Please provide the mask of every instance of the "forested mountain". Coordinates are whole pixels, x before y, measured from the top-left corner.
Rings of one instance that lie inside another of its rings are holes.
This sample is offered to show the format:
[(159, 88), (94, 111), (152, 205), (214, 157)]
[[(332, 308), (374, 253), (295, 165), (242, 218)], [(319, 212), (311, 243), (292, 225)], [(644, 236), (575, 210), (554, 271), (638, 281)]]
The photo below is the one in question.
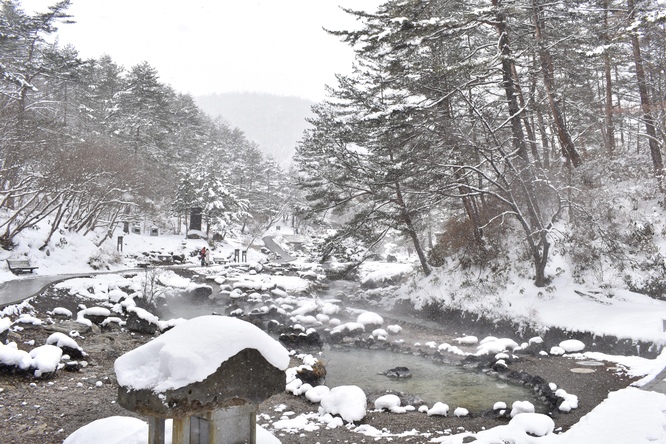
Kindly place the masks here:
[[(475, 288), (487, 279), (505, 286), (509, 279), (507, 270), (519, 263), (532, 263), (528, 272), (537, 286), (547, 287), (553, 274), (565, 271), (560, 267), (546, 271), (554, 256), (578, 280), (593, 270), (602, 286), (609, 278), (635, 289), (663, 297), (666, 293), (662, 279), (666, 264), (657, 244), (655, 214), (664, 214), (664, 149), (666, 116), (666, 6), (662, 0), (610, 0), (558, 1), (526, 0), (411, 0), (386, 2), (373, 14), (351, 12), (363, 25), (358, 31), (333, 33), (356, 50), (356, 72), (340, 77), (328, 100), (316, 106), (314, 125), (298, 148), (296, 158), (308, 209), (313, 216), (334, 213), (344, 215), (345, 222), (326, 245), (326, 254), (344, 255), (351, 245), (375, 245), (388, 233), (400, 232), (411, 243), (427, 276), (433, 266), (447, 266), (453, 271), (475, 269), (466, 285)], [(431, 249), (427, 233), (441, 232)], [(639, 278), (631, 271), (643, 270)]]
[(242, 130), (248, 139), (257, 143), (260, 150), (270, 156), (283, 165), (290, 161), (297, 143), (302, 136), (305, 129), (310, 126), (305, 119), (312, 116), (311, 107), (315, 104), (308, 100), (299, 98), (257, 93), (225, 93), (194, 97), (196, 102), (200, 108), (213, 117), (220, 117), (230, 124)]
[[(48, 218), (51, 222), (51, 235), (43, 241), (45, 247), (60, 230), (72, 230), (83, 234), (98, 232), (110, 235), (119, 222), (149, 220), (156, 224), (167, 223), (170, 215), (185, 216), (190, 209), (198, 208), (211, 229), (223, 235), (230, 230), (245, 229), (249, 223), (262, 223), (279, 213), (287, 186), (277, 164), (259, 151), (255, 143), (249, 141), (241, 131), (220, 120), (213, 120), (200, 109), (189, 95), (181, 94), (159, 81), (159, 74), (147, 61), (125, 70), (108, 56), (86, 60), (81, 59), (74, 47), (49, 43), (59, 24), (69, 21), (69, 0), (60, 1), (43, 14), (28, 15), (21, 8), (20, 2), (11, 0), (1, 2), (0, 19), (0, 244), (10, 249), (17, 234)], [(179, 231), (179, 226), (164, 227)]]

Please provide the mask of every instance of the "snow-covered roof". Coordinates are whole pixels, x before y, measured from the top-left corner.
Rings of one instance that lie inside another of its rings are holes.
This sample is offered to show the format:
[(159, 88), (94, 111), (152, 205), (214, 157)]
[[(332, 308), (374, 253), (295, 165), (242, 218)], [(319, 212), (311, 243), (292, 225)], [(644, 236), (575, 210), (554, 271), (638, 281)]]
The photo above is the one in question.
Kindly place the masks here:
[(118, 358), (115, 363), (115, 371), (119, 385), (134, 390), (147, 389), (159, 393), (184, 387), (192, 383), (203, 381), (217, 370), (221, 364), (245, 349), (256, 349), (272, 366), (285, 371), (289, 363), (289, 352), (278, 342), (254, 325), (235, 318), (211, 315), (198, 317), (180, 324), (158, 337)]

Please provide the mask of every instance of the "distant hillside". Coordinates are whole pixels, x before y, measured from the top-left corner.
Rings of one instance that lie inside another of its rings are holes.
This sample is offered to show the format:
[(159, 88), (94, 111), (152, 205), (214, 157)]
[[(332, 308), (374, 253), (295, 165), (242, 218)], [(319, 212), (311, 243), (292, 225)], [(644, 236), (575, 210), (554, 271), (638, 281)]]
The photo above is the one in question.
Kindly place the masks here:
[(270, 155), (281, 165), (287, 164), (290, 160), (297, 142), (301, 139), (303, 131), (310, 125), (304, 119), (312, 114), (310, 109), (314, 102), (296, 97), (280, 96), (258, 93), (226, 93), (194, 97), (196, 102), (207, 114), (213, 117), (220, 116), (231, 125), (238, 128), (244, 132), (249, 140), (255, 141), (263, 152)]

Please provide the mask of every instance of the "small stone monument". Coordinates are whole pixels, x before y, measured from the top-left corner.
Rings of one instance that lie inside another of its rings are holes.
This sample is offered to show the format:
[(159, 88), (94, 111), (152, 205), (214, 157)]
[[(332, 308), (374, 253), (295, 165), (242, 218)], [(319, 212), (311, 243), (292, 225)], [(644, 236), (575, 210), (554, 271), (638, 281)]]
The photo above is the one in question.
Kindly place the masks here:
[(285, 372), (289, 362), (289, 355), (285, 348), (257, 327), (239, 319), (220, 316), (203, 316), (182, 323), (146, 344), (116, 359), (115, 368), (119, 384), (118, 403), (125, 408), (148, 418), (149, 426), (149, 444), (165, 444), (165, 418), (173, 418), (172, 444), (256, 444), (256, 414), (259, 403), (285, 389), (286, 377)]

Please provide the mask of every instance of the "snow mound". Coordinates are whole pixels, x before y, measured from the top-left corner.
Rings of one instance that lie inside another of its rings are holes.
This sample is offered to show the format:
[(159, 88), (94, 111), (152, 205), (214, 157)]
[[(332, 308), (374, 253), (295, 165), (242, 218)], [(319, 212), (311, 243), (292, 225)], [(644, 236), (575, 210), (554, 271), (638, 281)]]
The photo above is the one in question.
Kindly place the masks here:
[[(94, 421), (80, 428), (68, 436), (62, 444), (144, 444), (148, 442), (149, 428), (147, 423), (137, 418), (120, 416), (113, 416)], [(257, 444), (280, 444), (280, 441), (264, 428), (257, 425), (256, 430), (256, 440)], [(172, 419), (167, 419), (165, 423), (165, 443), (168, 444), (172, 443)]]
[(380, 397), (376, 399), (374, 403), (375, 409), (380, 410), (385, 409), (390, 410), (395, 407), (399, 407), (401, 404), (400, 398), (396, 395), (390, 394), (380, 396)]
[(531, 402), (527, 401), (515, 401), (512, 405), (512, 409), (510, 415), (512, 418), (520, 414), (529, 413), (535, 413), (535, 406)]
[(62, 350), (56, 346), (50, 345), (45, 345), (31, 350), (29, 354), (32, 359), (32, 363), (31, 366), (35, 368), (34, 372), (34, 376), (38, 378), (42, 376), (43, 374), (52, 373), (56, 371), (62, 355)]
[(402, 327), (398, 325), (393, 324), (388, 326), (387, 327), (388, 332), (395, 335), (400, 333), (402, 331)]
[(330, 388), (324, 385), (320, 385), (312, 388), (305, 393), (305, 397), (309, 401), (313, 403), (320, 403), (322, 398), (330, 392)]
[(475, 336), (464, 336), (462, 337), (454, 339), (461, 345), (474, 345), (478, 343), (479, 341), (477, 337)]
[(384, 321), (382, 317), (378, 314), (373, 312), (365, 312), (358, 315), (357, 319), (357, 323), (365, 326), (368, 325), (383, 325)]
[(344, 421), (349, 422), (359, 421), (365, 417), (366, 413), (366, 405), (367, 401), (366, 396), (362, 389), (357, 386), (340, 386), (332, 388), (329, 393), (322, 398), (320, 404), (320, 415), (323, 416), (327, 413), (334, 415), (340, 415)]
[(10, 319), (6, 317), (2, 317), (4, 318), (0, 318), (0, 333), (2, 333), (7, 330), (11, 327), (12, 323)]
[(573, 353), (583, 351), (585, 348), (585, 344), (579, 340), (571, 339), (560, 342), (559, 347), (567, 353)]
[(0, 343), (0, 364), (2, 364), (11, 367), (16, 367), (22, 370), (25, 370), (29, 368), (32, 362), (31, 356), (26, 352), (22, 350), (18, 350), (15, 343), (11, 343), (7, 345)]
[(546, 415), (537, 413), (523, 413), (511, 419), (509, 425), (513, 427), (519, 428), (526, 433), (535, 436), (539, 437), (548, 435), (554, 431), (554, 423), (553, 419)]
[(82, 350), (81, 349), (75, 340), (61, 332), (55, 332), (48, 337), (46, 341), (47, 345), (54, 345), (60, 348), (67, 347), (78, 350)]
[(447, 404), (440, 402), (436, 402), (429, 410), (428, 408), (427, 415), (430, 416), (446, 416), (448, 415), (449, 407)]
[[(62, 444), (88, 444), (94, 442), (97, 444), (143, 444), (148, 442), (148, 424), (138, 418), (114, 416), (94, 421), (80, 428), (67, 437)], [(166, 430), (171, 430), (171, 427), (165, 427)], [(171, 442), (170, 437), (167, 441)]]

